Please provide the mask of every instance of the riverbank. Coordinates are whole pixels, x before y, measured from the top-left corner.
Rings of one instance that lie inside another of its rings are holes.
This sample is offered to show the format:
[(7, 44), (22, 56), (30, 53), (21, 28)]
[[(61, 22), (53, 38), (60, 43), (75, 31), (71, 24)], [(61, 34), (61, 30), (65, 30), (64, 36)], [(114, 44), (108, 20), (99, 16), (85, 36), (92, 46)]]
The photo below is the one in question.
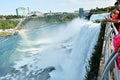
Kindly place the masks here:
[(14, 29), (6, 29), (4, 30), (0, 29), (0, 37), (8, 36), (13, 35), (17, 33), (18, 33), (18, 31)]

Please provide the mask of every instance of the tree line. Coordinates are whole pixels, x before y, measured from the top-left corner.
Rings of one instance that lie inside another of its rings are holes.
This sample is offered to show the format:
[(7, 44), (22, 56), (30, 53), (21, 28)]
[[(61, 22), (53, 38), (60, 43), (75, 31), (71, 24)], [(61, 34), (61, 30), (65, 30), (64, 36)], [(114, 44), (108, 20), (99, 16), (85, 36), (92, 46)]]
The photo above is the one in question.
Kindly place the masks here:
[(89, 20), (92, 14), (99, 14), (104, 13), (108, 13), (114, 10), (116, 8), (113, 6), (108, 6), (110, 7), (100, 8), (96, 7), (95, 9), (91, 9), (88, 16), (85, 17)]
[(23, 16), (13, 15), (0, 15), (0, 19), (4, 18), (7, 19), (14, 19), (23, 18)]

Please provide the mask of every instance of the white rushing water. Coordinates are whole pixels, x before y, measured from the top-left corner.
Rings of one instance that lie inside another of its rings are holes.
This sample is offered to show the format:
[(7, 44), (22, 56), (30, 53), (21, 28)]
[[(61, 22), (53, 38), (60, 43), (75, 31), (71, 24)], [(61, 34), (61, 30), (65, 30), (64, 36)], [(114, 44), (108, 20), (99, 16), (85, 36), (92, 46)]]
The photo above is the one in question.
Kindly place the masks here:
[[(8, 61), (10, 61), (5, 65), (4, 63), (3, 67), (7, 66), (8, 63), (14, 65), (10, 65), (10, 68), (12, 68), (12, 71), (4, 73), (6, 75), (1, 75), (0, 80), (5, 80), (3, 79), (10, 80), (83, 80), (86, 73), (86, 66), (88, 65), (88, 61), (90, 57), (92, 52), (94, 51), (94, 47), (98, 38), (98, 37), (100, 30), (100, 23), (95, 23), (77, 18), (71, 22), (67, 23), (50, 25), (45, 27), (34, 29), (25, 29), (20, 31), (19, 34), (19, 41), (16, 41), (16, 45), (14, 51), (12, 51), (9, 57)], [(10, 50), (9, 50), (5, 53), (10, 53)]]
[(104, 19), (109, 17), (110, 13), (104, 13), (100, 14), (95, 14), (90, 17), (90, 21), (93, 21), (94, 22), (98, 20), (98, 21), (102, 21)]

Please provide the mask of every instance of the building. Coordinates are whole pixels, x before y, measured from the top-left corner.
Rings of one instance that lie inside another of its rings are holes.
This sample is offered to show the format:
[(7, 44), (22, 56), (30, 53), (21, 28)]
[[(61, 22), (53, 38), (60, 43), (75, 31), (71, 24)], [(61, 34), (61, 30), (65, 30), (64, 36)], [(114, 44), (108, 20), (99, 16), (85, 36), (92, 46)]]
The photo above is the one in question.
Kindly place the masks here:
[(79, 16), (81, 19), (84, 15), (84, 11), (83, 8), (79, 8)]
[(44, 14), (38, 11), (32, 11), (34, 12), (30, 12), (28, 16), (35, 16), (44, 17)]
[(28, 12), (28, 9), (23, 7), (20, 7), (16, 9), (16, 14), (19, 16), (23, 16), (23, 17), (27, 16)]

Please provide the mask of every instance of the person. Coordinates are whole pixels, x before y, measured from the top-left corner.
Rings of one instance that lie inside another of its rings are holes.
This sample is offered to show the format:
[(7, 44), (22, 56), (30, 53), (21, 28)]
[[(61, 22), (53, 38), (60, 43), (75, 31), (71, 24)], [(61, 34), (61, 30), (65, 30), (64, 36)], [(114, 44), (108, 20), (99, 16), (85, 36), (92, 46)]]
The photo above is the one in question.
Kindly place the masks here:
[[(113, 14), (111, 14), (110, 18), (105, 18), (105, 20), (109, 22), (113, 22), (116, 28), (119, 33), (119, 34), (114, 36), (113, 39), (113, 44), (114, 50), (115, 52), (119, 52), (120, 50), (120, 0), (117, 2), (115, 2), (114, 7), (115, 5), (115, 9)], [(120, 71), (120, 56), (118, 56), (116, 60), (117, 62), (117, 66)]]
[(120, 33), (120, 3), (119, 2), (115, 2), (114, 7), (115, 5), (115, 10), (114, 11), (110, 16), (110, 18), (105, 18), (105, 20), (109, 22), (113, 22), (118, 32)]

